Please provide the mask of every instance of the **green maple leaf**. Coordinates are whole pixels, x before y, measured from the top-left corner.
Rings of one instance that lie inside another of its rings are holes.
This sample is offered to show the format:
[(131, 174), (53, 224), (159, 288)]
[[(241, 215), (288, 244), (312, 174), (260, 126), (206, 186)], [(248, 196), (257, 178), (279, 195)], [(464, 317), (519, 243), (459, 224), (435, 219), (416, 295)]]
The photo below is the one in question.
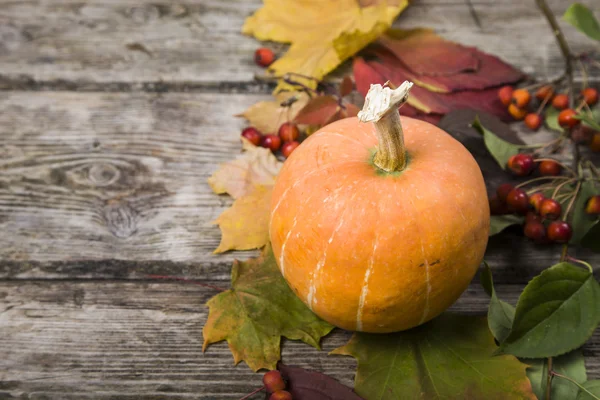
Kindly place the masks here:
[(358, 368), (355, 380), (355, 391), (366, 400), (426, 399), (430, 400), (447, 399), (536, 399), (526, 373), (526, 367), (513, 356), (493, 356), (497, 348), (487, 325), (486, 318), (445, 313), (431, 322), (408, 331), (384, 335), (356, 333), (346, 345), (333, 351), (334, 354), (350, 355), (358, 360)]
[(319, 349), (320, 338), (332, 330), (333, 326), (320, 319), (306, 307), (288, 286), (277, 267), (271, 247), (268, 245), (260, 257), (243, 262), (235, 261), (232, 270), (231, 289), (215, 296), (208, 301), (209, 315), (203, 330), (204, 343), (203, 350), (211, 343), (227, 340), (236, 364), (243, 360), (255, 371), (262, 368), (275, 369), (277, 362), (280, 358), (280, 346), (281, 336), (294, 340), (300, 340)]

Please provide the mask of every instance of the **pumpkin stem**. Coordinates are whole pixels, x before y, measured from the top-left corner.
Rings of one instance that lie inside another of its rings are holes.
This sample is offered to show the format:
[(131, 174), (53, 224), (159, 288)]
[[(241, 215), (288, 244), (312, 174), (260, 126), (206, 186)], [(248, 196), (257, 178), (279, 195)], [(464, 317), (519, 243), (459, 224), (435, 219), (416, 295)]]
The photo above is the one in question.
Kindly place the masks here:
[(361, 122), (373, 122), (375, 126), (378, 139), (378, 147), (374, 159), (374, 164), (379, 168), (387, 172), (391, 172), (402, 171), (406, 166), (407, 159), (402, 128), (398, 109), (406, 102), (413, 82), (406, 81), (394, 90), (387, 86), (389, 81), (383, 86), (379, 84), (372, 84), (366, 96), (365, 103), (363, 109), (358, 113), (358, 117)]

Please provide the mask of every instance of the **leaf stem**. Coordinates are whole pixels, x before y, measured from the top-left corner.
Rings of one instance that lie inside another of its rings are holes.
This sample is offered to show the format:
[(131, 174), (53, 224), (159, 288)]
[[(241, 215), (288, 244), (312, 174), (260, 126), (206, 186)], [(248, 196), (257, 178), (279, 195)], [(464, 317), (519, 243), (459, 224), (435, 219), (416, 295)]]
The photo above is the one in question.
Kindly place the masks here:
[(569, 377), (553, 371), (551, 371), (550, 374), (566, 380), (569, 381), (577, 386), (578, 388), (586, 393), (594, 399), (596, 400), (600, 400), (600, 398), (595, 395), (589, 391), (575, 380)]
[(145, 276), (150, 279), (162, 280), (181, 281), (192, 284), (212, 289), (222, 292), (224, 292), (226, 289), (221, 288), (213, 285), (201, 283), (201, 282), (190, 280), (189, 278), (173, 276), (159, 275), (151, 275), (153, 274)]
[(569, 256), (566, 258), (570, 261), (581, 264), (587, 267), (591, 274), (593, 274), (593, 267), (588, 263), (582, 260), (574, 258), (574, 257)]

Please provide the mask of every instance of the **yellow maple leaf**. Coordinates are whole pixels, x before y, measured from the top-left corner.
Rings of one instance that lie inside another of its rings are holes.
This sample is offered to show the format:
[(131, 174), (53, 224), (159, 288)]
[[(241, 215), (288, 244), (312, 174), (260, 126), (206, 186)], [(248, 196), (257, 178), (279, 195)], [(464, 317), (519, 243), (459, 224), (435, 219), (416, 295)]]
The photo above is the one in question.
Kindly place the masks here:
[(247, 194), (254, 189), (254, 185), (273, 185), (276, 177), (283, 163), (277, 160), (273, 153), (268, 149), (255, 146), (243, 139), (243, 149), (246, 151), (240, 156), (234, 160), (221, 165), (219, 169), (208, 178), (208, 182), (214, 192), (218, 194), (226, 193), (230, 195), (234, 198), (238, 198)]
[[(312, 88), (316, 87), (316, 83), (345, 60), (374, 40), (390, 27), (394, 19), (408, 4), (408, 0), (393, 0), (367, 1), (368, 7), (361, 7), (361, 3), (357, 0), (264, 0), (264, 6), (246, 20), (242, 30), (243, 34), (252, 35), (260, 40), (270, 40), (292, 44), (287, 53), (270, 66), (270, 71), (277, 77), (292, 72), (294, 80)], [(281, 80), (276, 90), (298, 89)]]
[(221, 241), (214, 253), (221, 253), (230, 250), (246, 250), (260, 248), (266, 245), (269, 240), (269, 234), (268, 230), (270, 211), (270, 203), (273, 186), (266, 186), (258, 185), (249, 193), (239, 198), (233, 203), (232, 207), (224, 211), (214, 222), (219, 225), (222, 233)]
[[(247, 119), (250, 125), (256, 128), (263, 133), (268, 134), (276, 134), (281, 124), (293, 120), (299, 111), (307, 104), (310, 99), (306, 93), (300, 92), (281, 92), (275, 96), (275, 100), (269, 101), (261, 101), (251, 106), (241, 114), (237, 115)], [(286, 102), (291, 102), (290, 107), (281, 105)]]

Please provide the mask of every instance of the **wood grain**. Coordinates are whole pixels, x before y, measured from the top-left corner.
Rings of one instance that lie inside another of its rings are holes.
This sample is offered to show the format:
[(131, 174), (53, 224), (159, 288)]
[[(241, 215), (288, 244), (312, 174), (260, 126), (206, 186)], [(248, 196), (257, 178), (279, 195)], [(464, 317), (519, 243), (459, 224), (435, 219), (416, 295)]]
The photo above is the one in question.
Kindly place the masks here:
[[(253, 52), (260, 45), (255, 40), (239, 34), (244, 19), (260, 6), (260, 0), (191, 0), (179, 2), (89, 0), (91, 1), (5, 1), (0, 4), (0, 87), (12, 89), (19, 88), (66, 90), (102, 90), (106, 87), (115, 89), (170, 90), (201, 89), (205, 86), (212, 90), (237, 90), (237, 82), (246, 90), (258, 89), (242, 84), (253, 80), (253, 74), (263, 72), (253, 64)], [(501, 1), (475, 1), (471, 9), (462, 1), (416, 0), (400, 17), (395, 26), (406, 28), (421, 26), (432, 27), (446, 37), (500, 56), (527, 72), (541, 76), (555, 76), (561, 72), (563, 63), (553, 37), (533, 2)], [(561, 21), (574, 52), (590, 48), (591, 42)], [(559, 16), (566, 9), (568, 1), (551, 0), (551, 7)], [(596, 0), (584, 0), (589, 6), (598, 7)], [(276, 46), (281, 53), (285, 47)]]
[[(216, 291), (192, 285), (177, 283), (155, 283), (91, 282), (0, 282), (0, 347), (3, 355), (0, 359), (0, 398), (79, 399), (88, 397), (98, 399), (161, 398), (238, 399), (260, 385), (260, 374), (255, 374), (243, 363), (234, 368), (228, 347), (223, 343), (212, 345), (202, 354), (202, 327), (206, 318), (205, 303)], [(329, 351), (344, 344), (351, 337), (349, 332), (337, 330), (322, 341), (323, 352), (301, 343), (283, 340), (282, 358), (284, 362), (324, 372), (352, 386), (355, 363), (351, 357), (326, 356)], [(474, 283), (450, 310), (471, 314), (485, 314), (488, 300), (480, 285)], [(600, 331), (584, 348), (589, 379), (600, 377)], [(518, 285), (499, 285), (496, 290), (501, 298), (514, 303), (522, 287)]]

